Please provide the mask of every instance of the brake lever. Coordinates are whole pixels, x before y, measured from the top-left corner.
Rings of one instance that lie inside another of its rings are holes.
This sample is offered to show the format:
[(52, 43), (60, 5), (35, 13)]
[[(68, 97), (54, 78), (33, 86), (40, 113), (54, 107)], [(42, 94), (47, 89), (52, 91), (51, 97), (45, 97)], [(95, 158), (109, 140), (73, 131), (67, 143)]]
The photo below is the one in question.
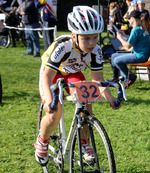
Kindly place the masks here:
[(59, 92), (59, 100), (62, 105), (63, 103), (63, 87), (64, 83), (59, 82), (58, 85), (60, 94)]

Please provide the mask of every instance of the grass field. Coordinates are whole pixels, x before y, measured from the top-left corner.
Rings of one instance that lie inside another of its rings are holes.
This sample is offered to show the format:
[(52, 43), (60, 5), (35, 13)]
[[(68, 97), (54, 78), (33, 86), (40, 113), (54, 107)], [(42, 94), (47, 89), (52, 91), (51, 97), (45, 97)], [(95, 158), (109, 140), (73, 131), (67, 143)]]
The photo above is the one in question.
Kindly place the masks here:
[[(34, 156), (34, 150), (33, 143), (35, 142), (37, 135), (37, 121), (39, 101), (38, 81), (39, 75), (39, 71), (41, 62), (40, 58), (34, 58), (31, 56), (23, 56), (22, 54), (26, 52), (26, 48), (19, 42), (17, 44), (17, 48), (0, 49), (0, 71), (2, 79), (3, 91), (3, 98), (2, 103), (0, 106), (0, 173), (42, 173), (42, 169), (36, 162)], [(122, 106), (119, 110), (112, 110), (108, 102), (98, 103), (93, 104), (94, 112), (99, 120), (102, 122), (110, 138), (114, 152), (116, 161), (117, 171), (119, 173), (150, 173), (150, 86), (148, 81), (142, 81), (142, 86), (139, 85), (138, 79), (133, 86), (126, 90), (128, 100), (127, 102), (123, 101)], [(74, 105), (69, 102), (66, 106), (66, 130), (68, 131), (72, 117)], [(112, 77), (112, 73), (110, 64), (104, 64), (104, 76), (106, 80)], [(91, 79), (88, 68), (84, 73), (89, 80)], [(44, 48), (43, 40), (41, 40), (41, 55), (43, 52), (43, 46)], [(116, 92), (113, 89), (112, 93), (116, 96)], [(66, 168), (66, 173), (68, 172)]]

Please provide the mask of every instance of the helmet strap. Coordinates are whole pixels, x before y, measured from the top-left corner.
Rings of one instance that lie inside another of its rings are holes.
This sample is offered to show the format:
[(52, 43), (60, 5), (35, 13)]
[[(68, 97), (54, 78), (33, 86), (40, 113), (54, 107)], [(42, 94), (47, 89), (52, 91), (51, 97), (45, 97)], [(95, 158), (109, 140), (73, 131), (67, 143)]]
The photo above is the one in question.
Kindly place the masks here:
[(76, 34), (77, 45), (75, 46), (81, 51), (79, 52), (84, 52), (80, 49), (79, 45), (79, 41), (78, 36), (80, 35)]

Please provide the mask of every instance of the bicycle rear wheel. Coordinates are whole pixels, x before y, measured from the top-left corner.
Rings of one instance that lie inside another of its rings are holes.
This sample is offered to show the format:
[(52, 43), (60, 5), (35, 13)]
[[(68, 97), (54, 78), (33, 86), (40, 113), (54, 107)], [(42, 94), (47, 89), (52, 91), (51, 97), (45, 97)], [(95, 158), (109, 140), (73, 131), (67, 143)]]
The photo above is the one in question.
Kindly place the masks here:
[(73, 137), (71, 142), (69, 164), (69, 172), (72, 173), (76, 173), (81, 172), (81, 167), (83, 166), (83, 171), (85, 173), (89, 173), (87, 172), (94, 173), (104, 173), (102, 172), (109, 173), (116, 173), (116, 169), (114, 156), (110, 141), (108, 136), (104, 128), (97, 118), (87, 117), (88, 116), (84, 117), (83, 125), (87, 125), (86, 124), (89, 126), (89, 130), (88, 135), (90, 140), (90, 144), (93, 149), (95, 156), (95, 161), (94, 161), (91, 163), (87, 163), (83, 157), (82, 158), (83, 165), (82, 165), (81, 166), (79, 155), (80, 157), (79, 150), (77, 139), (77, 128), (75, 129)]
[(6, 34), (2, 35), (0, 35), (0, 47), (3, 48), (8, 48), (11, 42), (11, 38), (9, 32), (7, 33), (6, 31)]
[[(49, 147), (48, 145), (49, 151), (49, 161), (47, 165), (43, 167), (41, 168), (43, 168), (43, 172), (46, 173), (52, 173), (50, 172), (57, 173), (62, 173), (63, 171), (63, 164), (64, 166), (63, 160), (61, 146), (60, 141), (59, 143), (60, 136), (59, 125), (51, 135), (50, 138)], [(43, 115), (43, 104), (41, 100), (39, 107), (38, 120), (38, 136), (40, 133), (40, 126)]]

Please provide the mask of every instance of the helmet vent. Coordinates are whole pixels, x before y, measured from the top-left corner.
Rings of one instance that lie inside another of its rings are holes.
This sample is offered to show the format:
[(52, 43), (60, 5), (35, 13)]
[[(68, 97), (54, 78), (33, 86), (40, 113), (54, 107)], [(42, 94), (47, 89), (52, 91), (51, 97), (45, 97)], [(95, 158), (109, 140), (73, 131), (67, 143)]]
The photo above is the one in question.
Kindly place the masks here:
[(91, 28), (93, 28), (93, 17), (91, 16), (91, 12), (90, 14), (88, 10), (87, 12), (87, 14), (89, 21), (89, 25), (90, 23)]
[(85, 31), (85, 30), (81, 24), (79, 22), (79, 24), (83, 31)]
[(96, 19), (95, 24), (95, 29), (99, 28), (98, 27), (98, 23)]
[(68, 22), (73, 29), (74, 27), (77, 31), (79, 28), (74, 24), (76, 23), (72, 22), (69, 18), (68, 21)]

